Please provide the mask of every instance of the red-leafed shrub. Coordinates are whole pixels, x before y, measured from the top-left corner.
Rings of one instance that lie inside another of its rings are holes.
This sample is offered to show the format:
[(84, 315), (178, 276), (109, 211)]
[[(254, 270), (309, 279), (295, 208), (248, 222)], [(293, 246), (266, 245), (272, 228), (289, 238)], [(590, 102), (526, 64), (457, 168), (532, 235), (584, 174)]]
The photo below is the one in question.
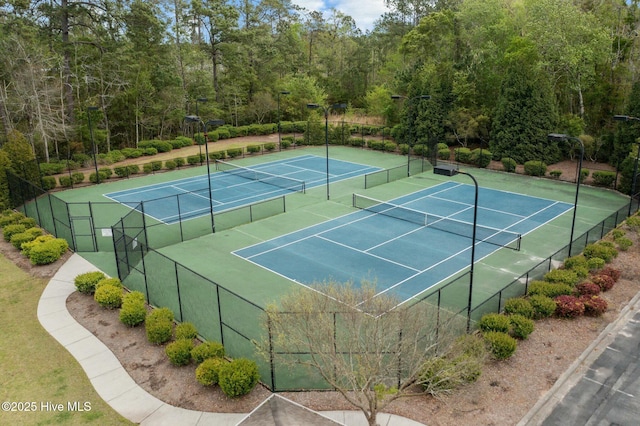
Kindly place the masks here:
[(616, 282), (620, 279), (621, 273), (621, 271), (617, 269), (610, 267), (606, 267), (598, 271), (598, 275), (606, 275), (612, 278), (614, 282)]
[(601, 291), (600, 286), (592, 282), (588, 281), (584, 281), (576, 286), (575, 289), (578, 295), (598, 295)]
[(606, 300), (599, 296), (595, 295), (585, 295), (580, 297), (581, 302), (584, 304), (584, 315), (595, 317), (600, 316), (607, 310), (608, 304)]
[(575, 318), (584, 314), (585, 308), (584, 304), (578, 297), (567, 295), (562, 295), (555, 298), (556, 305), (556, 309), (555, 313), (558, 317), (569, 318)]
[(599, 286), (603, 292), (606, 291), (610, 290), (613, 286), (615, 282), (613, 278), (608, 275), (603, 275), (599, 274), (591, 277), (591, 281)]

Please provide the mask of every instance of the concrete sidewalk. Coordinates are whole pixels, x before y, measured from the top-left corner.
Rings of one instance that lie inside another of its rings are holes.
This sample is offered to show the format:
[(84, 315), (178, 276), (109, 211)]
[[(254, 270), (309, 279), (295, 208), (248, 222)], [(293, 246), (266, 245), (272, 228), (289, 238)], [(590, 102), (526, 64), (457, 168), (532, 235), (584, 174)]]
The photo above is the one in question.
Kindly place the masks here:
[[(66, 309), (66, 298), (75, 291), (74, 279), (79, 274), (96, 270), (94, 266), (76, 253), (63, 265), (45, 288), (38, 305), (37, 316), (43, 327), (75, 357), (82, 367), (99, 395), (113, 408), (123, 416), (135, 423), (146, 425), (204, 425), (227, 426), (237, 425), (245, 419), (249, 413), (215, 413), (187, 410), (169, 405), (148, 393), (133, 380), (119, 362), (113, 353), (98, 339), (75, 320)], [(327, 411), (320, 414), (339, 423), (350, 426), (364, 426), (369, 425), (360, 411)], [(422, 424), (399, 416), (381, 413), (378, 417), (378, 423), (382, 426), (417, 426)]]

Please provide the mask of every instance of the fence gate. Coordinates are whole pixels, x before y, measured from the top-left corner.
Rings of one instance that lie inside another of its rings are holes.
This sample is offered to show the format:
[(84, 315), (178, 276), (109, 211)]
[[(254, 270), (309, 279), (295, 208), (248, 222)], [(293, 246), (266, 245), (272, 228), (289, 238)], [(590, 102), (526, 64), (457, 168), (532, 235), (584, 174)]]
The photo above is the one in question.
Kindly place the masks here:
[(92, 216), (70, 216), (70, 220), (73, 232), (74, 243), (77, 252), (97, 252), (97, 247), (95, 231)]

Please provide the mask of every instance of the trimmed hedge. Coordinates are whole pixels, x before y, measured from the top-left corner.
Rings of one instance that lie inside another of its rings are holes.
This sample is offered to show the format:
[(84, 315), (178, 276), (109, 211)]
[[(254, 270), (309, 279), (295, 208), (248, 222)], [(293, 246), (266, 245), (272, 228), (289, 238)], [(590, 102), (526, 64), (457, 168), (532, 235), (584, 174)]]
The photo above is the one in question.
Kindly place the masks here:
[(191, 351), (194, 345), (192, 339), (179, 339), (175, 341), (168, 344), (165, 349), (165, 353), (169, 359), (172, 364), (178, 366), (183, 366), (189, 364), (191, 361)]
[(501, 159), (501, 160), (504, 170), (504, 171), (512, 173), (516, 171), (517, 163), (515, 160), (509, 157), (505, 157)]
[(10, 242), (15, 248), (19, 250), (22, 248), (22, 244), (32, 241), (36, 238), (43, 235), (43, 230), (39, 228), (30, 228), (25, 231), (26, 232), (14, 234), (11, 237)]
[(175, 336), (176, 340), (185, 339), (193, 339), (197, 337), (197, 330), (194, 324), (188, 322), (184, 322), (177, 325), (175, 329)]
[(219, 372), (222, 366), (226, 364), (225, 360), (221, 358), (210, 358), (203, 361), (196, 369), (195, 373), (196, 379), (201, 385), (206, 386), (212, 386), (217, 384), (219, 380)]
[(61, 238), (55, 238), (49, 235), (43, 235), (29, 242), (22, 244), (22, 253), (27, 256), (33, 265), (41, 265), (53, 263), (59, 259), (69, 248), (67, 241)]
[(483, 337), (488, 344), (491, 354), (498, 360), (502, 360), (507, 359), (513, 355), (517, 348), (517, 343), (516, 339), (503, 332), (492, 331), (483, 333)]
[(532, 295), (528, 299), (534, 309), (534, 314), (533, 319), (539, 319), (546, 318), (551, 316), (555, 313), (556, 307), (556, 302), (552, 298), (542, 295)]
[(206, 341), (194, 347), (191, 352), (191, 355), (195, 362), (200, 363), (207, 359), (212, 358), (224, 358), (225, 352), (223, 345), (221, 343), (212, 341)]
[(518, 314), (508, 316), (511, 324), (510, 335), (518, 339), (524, 340), (528, 338), (530, 334), (534, 331), (535, 325), (534, 321), (531, 319)]
[(105, 274), (100, 271), (93, 271), (91, 272), (84, 273), (75, 277), (74, 282), (76, 289), (81, 293), (88, 294), (92, 294), (95, 292), (96, 284), (106, 278)]
[(122, 323), (128, 326), (133, 327), (143, 323), (147, 314), (144, 294), (138, 291), (134, 291), (124, 295), (122, 302), (122, 306), (119, 313), (119, 318)]
[(522, 298), (511, 298), (506, 301), (504, 308), (505, 313), (513, 315), (521, 315), (527, 318), (533, 318), (534, 314), (534, 308), (529, 300)]
[(108, 309), (114, 309), (119, 308), (122, 304), (123, 291), (122, 288), (115, 285), (106, 284), (96, 288), (94, 295), (94, 300), (101, 306)]
[(483, 331), (496, 331), (501, 332), (508, 333), (510, 328), (510, 321), (508, 317), (504, 315), (497, 313), (489, 313), (482, 316), (478, 324), (479, 328)]
[(218, 381), (221, 389), (225, 395), (232, 398), (248, 394), (255, 387), (259, 380), (259, 374), (257, 364), (253, 361), (243, 358), (238, 358), (229, 363), (225, 363), (220, 367)]
[(173, 321), (174, 317), (172, 311), (167, 308), (158, 308), (147, 314), (145, 321), (145, 327), (147, 338), (150, 343), (159, 344), (165, 343), (171, 339), (173, 330)]
[(535, 176), (544, 176), (547, 169), (547, 165), (541, 161), (532, 160), (525, 162), (524, 167), (524, 171), (526, 175)]

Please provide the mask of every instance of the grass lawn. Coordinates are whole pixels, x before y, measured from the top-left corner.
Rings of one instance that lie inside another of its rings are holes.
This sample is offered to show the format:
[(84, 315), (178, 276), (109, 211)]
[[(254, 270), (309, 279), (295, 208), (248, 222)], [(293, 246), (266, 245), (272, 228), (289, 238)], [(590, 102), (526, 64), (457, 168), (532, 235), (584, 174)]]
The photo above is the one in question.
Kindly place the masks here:
[[(6, 425), (91, 424), (132, 424), (117, 413), (96, 393), (82, 369), (72, 356), (41, 327), (36, 315), (38, 302), (47, 280), (33, 278), (0, 254), (0, 322), (2, 330), (0, 336), (0, 399), (2, 406), (0, 413), (0, 424)], [(75, 402), (83, 411), (72, 409)]]

